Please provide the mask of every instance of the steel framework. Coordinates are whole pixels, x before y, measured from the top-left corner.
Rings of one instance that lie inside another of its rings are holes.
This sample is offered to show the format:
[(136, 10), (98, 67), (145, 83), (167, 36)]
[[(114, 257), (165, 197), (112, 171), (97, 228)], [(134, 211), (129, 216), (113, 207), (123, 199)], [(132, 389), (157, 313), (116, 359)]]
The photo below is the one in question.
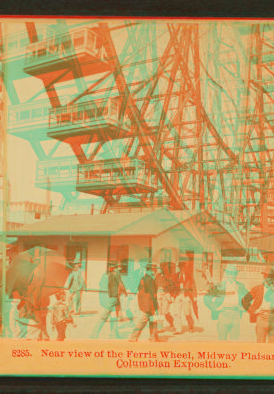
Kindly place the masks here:
[[(274, 215), (271, 210), (274, 190), (273, 173), (273, 141), (274, 43), (273, 26), (269, 24), (235, 22), (179, 23), (132, 20), (112, 22), (94, 21), (68, 25), (62, 20), (47, 26), (26, 22), (26, 31), (6, 38), (5, 66), (7, 70), (6, 87), (11, 104), (9, 111), (9, 132), (29, 141), (38, 158), (37, 186), (60, 192), (64, 197), (62, 207), (82, 192), (102, 197), (101, 213), (105, 213), (113, 207), (139, 203), (146, 208), (164, 205), (176, 210), (202, 211), (207, 210), (224, 222), (233, 220), (236, 226), (249, 238), (253, 232), (268, 232), (274, 229)], [(26, 102), (20, 103), (14, 82), (30, 76), (42, 81), (43, 89)], [(65, 146), (69, 146), (75, 157), (56, 159), (55, 154)], [(47, 102), (37, 100), (45, 91), (48, 98)], [(42, 145), (52, 143), (51, 149), (46, 153)], [(74, 91), (72, 96), (64, 98), (63, 91)]]

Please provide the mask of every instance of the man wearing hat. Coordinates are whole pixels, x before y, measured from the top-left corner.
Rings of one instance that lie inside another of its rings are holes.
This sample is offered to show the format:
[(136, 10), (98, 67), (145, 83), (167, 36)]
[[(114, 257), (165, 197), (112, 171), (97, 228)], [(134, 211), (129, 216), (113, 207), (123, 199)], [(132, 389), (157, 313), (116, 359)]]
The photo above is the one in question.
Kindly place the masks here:
[(85, 282), (82, 275), (81, 270), (81, 264), (78, 259), (76, 253), (76, 256), (75, 261), (71, 263), (73, 267), (72, 271), (69, 276), (68, 280), (69, 298), (69, 304), (70, 312), (74, 310), (76, 314), (79, 314), (81, 310), (81, 294), (82, 292), (85, 288)]
[(240, 323), (243, 311), (242, 302), (243, 297), (247, 294), (247, 291), (244, 284), (236, 280), (238, 273), (235, 265), (229, 264), (226, 268), (223, 280), (208, 291), (204, 298), (205, 305), (211, 310), (212, 316), (212, 320), (218, 320), (217, 324), (218, 334), (218, 339), (222, 341), (229, 339), (235, 341), (239, 339)]
[(193, 310), (198, 320), (197, 292), (195, 280), (193, 273), (193, 263), (192, 256), (189, 252), (188, 254), (187, 260), (181, 261), (177, 267), (177, 273), (174, 279), (174, 299), (175, 297), (174, 305), (175, 309), (174, 318), (174, 324), (176, 328), (174, 335), (181, 334), (183, 331), (182, 317), (184, 316), (187, 322), (188, 326), (188, 330), (190, 333), (194, 332), (194, 320), (192, 314), (192, 310)]
[(157, 272), (155, 277), (156, 281), (157, 289), (158, 313), (158, 322), (162, 330), (164, 326), (164, 317), (170, 325), (170, 329), (172, 330), (173, 326), (173, 319), (169, 311), (171, 302), (172, 302), (170, 291), (170, 287), (171, 287), (167, 276), (166, 270), (164, 273), (164, 271), (161, 267), (157, 267)]
[(263, 268), (261, 272), (263, 279), (262, 283), (252, 288), (250, 292), (243, 298), (242, 303), (244, 308), (249, 314), (251, 323), (256, 323), (256, 335), (258, 343), (265, 343), (267, 339), (269, 343), (274, 343), (274, 290), (273, 286), (274, 282), (274, 271), (273, 267), (268, 266)]
[(138, 341), (139, 336), (146, 325), (149, 321), (150, 337), (150, 341), (159, 341), (157, 330), (156, 312), (158, 311), (157, 294), (157, 287), (155, 278), (154, 274), (152, 270), (152, 266), (146, 258), (141, 258), (139, 262), (141, 267), (145, 267), (144, 275), (140, 280), (138, 296), (138, 302), (141, 313), (141, 315), (137, 322), (129, 341), (134, 342)]
[(100, 284), (100, 302), (103, 308), (103, 310), (100, 316), (98, 321), (94, 327), (90, 338), (94, 339), (98, 337), (104, 325), (110, 316), (111, 338), (119, 339), (118, 324), (118, 319), (117, 312), (120, 306), (120, 301), (119, 297), (122, 293), (127, 297), (127, 293), (120, 275), (120, 273), (117, 261), (110, 261), (109, 266), (108, 273), (102, 277)]
[(156, 277), (157, 291), (157, 297), (159, 312), (160, 316), (163, 316), (167, 322), (169, 326), (165, 330), (173, 332), (175, 331), (174, 320), (172, 316), (170, 311), (173, 300), (174, 275), (175, 268), (173, 262), (166, 262), (168, 263), (163, 262), (161, 265), (163, 274), (162, 273), (162, 277)]
[(144, 277), (146, 270), (147, 259), (140, 258), (138, 262), (136, 262), (139, 266), (139, 268), (138, 268), (133, 271), (129, 281), (130, 297), (131, 301), (130, 302), (130, 308), (133, 316), (136, 316), (139, 312), (138, 295), (140, 282), (143, 277)]

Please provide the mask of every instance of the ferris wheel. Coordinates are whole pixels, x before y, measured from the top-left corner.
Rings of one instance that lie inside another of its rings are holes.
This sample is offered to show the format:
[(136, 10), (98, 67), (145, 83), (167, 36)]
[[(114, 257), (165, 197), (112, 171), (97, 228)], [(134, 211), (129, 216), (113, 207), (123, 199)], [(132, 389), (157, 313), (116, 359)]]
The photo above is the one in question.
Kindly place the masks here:
[[(26, 23), (25, 31), (8, 36), (5, 65), (8, 75), (6, 86), (10, 101), (8, 128), (10, 133), (29, 141), (38, 158), (36, 186), (61, 193), (64, 198), (63, 205), (84, 194), (100, 198), (102, 214), (116, 206), (139, 204), (144, 207), (167, 206), (171, 209), (197, 211), (206, 209), (225, 220), (226, 215), (232, 218), (240, 229), (256, 227), (268, 228), (267, 199), (272, 189), (272, 159), (273, 117), (272, 113), (273, 55), (273, 31), (270, 25), (228, 23), (224, 22), (192, 23), (143, 21), (137, 20), (105, 22), (92, 20), (79, 23), (60, 21), (46, 25)], [(31, 77), (40, 83), (41, 89), (22, 103), (18, 98), (15, 81)]]

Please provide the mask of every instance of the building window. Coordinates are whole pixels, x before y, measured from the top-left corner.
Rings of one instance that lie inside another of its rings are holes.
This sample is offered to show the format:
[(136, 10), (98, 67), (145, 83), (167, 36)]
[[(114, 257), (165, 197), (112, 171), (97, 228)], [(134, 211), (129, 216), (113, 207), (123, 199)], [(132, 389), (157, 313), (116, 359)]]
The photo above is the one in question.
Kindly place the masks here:
[(271, 253), (268, 253), (262, 252), (262, 254), (264, 261), (266, 264), (270, 264), (272, 259), (271, 257), (273, 256), (269, 254)]
[(39, 220), (41, 217), (41, 212), (35, 212), (35, 219)]
[(172, 253), (171, 249), (164, 248), (162, 249), (161, 250), (161, 263), (167, 263), (171, 262)]
[(72, 243), (68, 243), (66, 249), (66, 265), (68, 269), (72, 269), (72, 265), (69, 263), (77, 263), (81, 264), (81, 270), (86, 270), (87, 252), (87, 246), (84, 244)]
[(184, 270), (188, 272), (189, 274), (193, 274), (194, 266), (194, 251), (190, 250), (185, 250), (183, 247), (183, 242), (184, 241), (180, 242), (179, 259), (179, 266), (181, 271)]
[(210, 272), (210, 273), (212, 277), (213, 271), (213, 253), (211, 252), (205, 252), (203, 253), (202, 262), (202, 270), (206, 269), (205, 268), (205, 266), (207, 266)]
[(162, 248), (161, 251), (161, 255), (160, 262), (161, 260), (160, 266), (163, 271), (164, 272), (170, 274), (175, 272), (175, 264), (176, 263), (172, 262), (172, 250), (167, 248)]
[(109, 246), (108, 257), (107, 271), (109, 272), (110, 263), (113, 262), (117, 262), (118, 268), (121, 270), (120, 273), (126, 275), (128, 274), (128, 270), (129, 252), (129, 245), (111, 246), (113, 245)]
[(185, 240), (180, 240), (179, 255), (179, 261), (194, 261), (194, 251), (190, 250), (187, 250), (185, 247)]
[(184, 257), (185, 253), (185, 249), (184, 240), (180, 240), (179, 255), (179, 263)]

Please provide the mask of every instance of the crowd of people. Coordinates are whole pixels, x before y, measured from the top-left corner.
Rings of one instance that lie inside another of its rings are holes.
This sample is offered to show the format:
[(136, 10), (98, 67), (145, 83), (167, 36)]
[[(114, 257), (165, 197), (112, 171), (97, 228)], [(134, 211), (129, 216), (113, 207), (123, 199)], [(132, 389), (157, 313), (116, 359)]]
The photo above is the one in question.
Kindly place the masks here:
[[(138, 317), (135, 322), (129, 341), (136, 342), (147, 324), (149, 325), (150, 341), (161, 341), (159, 334), (164, 331), (168, 331), (174, 335), (183, 334), (183, 320), (187, 322), (189, 333), (194, 332), (194, 322), (193, 315), (199, 319), (196, 286), (191, 261), (182, 263), (177, 266), (165, 263), (162, 268), (156, 268), (146, 259), (140, 259), (140, 269), (136, 271), (133, 280), (138, 283), (135, 294), (139, 309)], [(214, 285), (206, 264), (203, 270), (206, 286), (206, 291), (203, 297), (203, 304), (210, 310), (212, 321), (217, 321), (218, 341), (235, 341), (239, 340), (241, 318), (246, 311), (249, 315), (251, 323), (256, 323), (255, 328), (257, 342), (274, 342), (274, 268), (267, 266), (261, 271), (262, 277), (261, 283), (248, 291), (244, 284), (237, 280), (238, 272), (235, 265), (231, 264), (225, 269), (223, 279)], [(101, 330), (110, 315), (112, 317), (113, 337), (117, 334), (117, 324), (118, 316), (117, 311), (120, 307), (120, 294), (128, 294), (123, 284), (118, 265), (113, 264), (108, 273), (108, 302), (105, 302), (103, 311), (94, 328), (91, 338), (98, 338)], [(135, 309), (131, 306), (130, 313)]]
[[(140, 258), (139, 263), (140, 267), (130, 275), (130, 281), (124, 281), (118, 261), (111, 261), (106, 272), (101, 279), (99, 296), (101, 310), (89, 338), (95, 339), (100, 337), (101, 330), (109, 319), (111, 333), (109, 338), (120, 339), (119, 322), (123, 316), (130, 323), (131, 331), (128, 341), (137, 342), (144, 328), (148, 325), (149, 329), (149, 340), (157, 342), (162, 340), (161, 333), (168, 333), (172, 336), (183, 334), (186, 330), (190, 333), (195, 332), (194, 322), (199, 320), (199, 308), (208, 308), (211, 313), (212, 322), (217, 321), (218, 340), (223, 341), (229, 340), (234, 341), (239, 340), (241, 319), (245, 312), (249, 313), (251, 323), (255, 323), (255, 331), (258, 342), (274, 342), (274, 269), (266, 265), (261, 272), (262, 278), (261, 283), (248, 290), (242, 282), (237, 280), (238, 272), (234, 264), (228, 264), (222, 279), (219, 283), (214, 283), (208, 265), (204, 264), (201, 270), (205, 285), (203, 295), (198, 304), (193, 261), (191, 259), (177, 263), (163, 263), (159, 266), (154, 265), (146, 258)], [(53, 296), (53, 301), (44, 308), (40, 305), (41, 281), (43, 276), (39, 267), (33, 271), (28, 284), (28, 294), (23, 294), (17, 306), (20, 315), (35, 320), (41, 330), (37, 339), (51, 340), (47, 330), (47, 320), (50, 315), (50, 324), (57, 334), (56, 339), (61, 341), (65, 339), (68, 325), (76, 326), (75, 317), (81, 313), (81, 295), (86, 286), (81, 271), (81, 264), (77, 262), (70, 262), (71, 271), (67, 281), (67, 289), (58, 289)]]

